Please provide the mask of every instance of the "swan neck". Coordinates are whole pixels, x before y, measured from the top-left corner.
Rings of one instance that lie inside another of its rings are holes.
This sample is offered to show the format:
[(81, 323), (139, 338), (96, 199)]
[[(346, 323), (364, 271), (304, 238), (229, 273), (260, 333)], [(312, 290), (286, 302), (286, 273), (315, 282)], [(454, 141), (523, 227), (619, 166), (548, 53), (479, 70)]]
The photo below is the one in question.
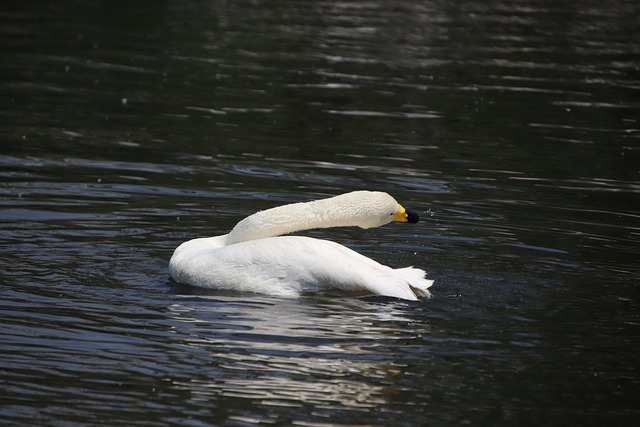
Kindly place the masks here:
[(358, 226), (352, 212), (337, 202), (332, 198), (300, 203), (296, 203), (277, 207), (258, 212), (240, 221), (229, 234), (226, 240), (226, 245), (245, 241), (278, 236), (304, 230), (320, 228), (325, 228), (343, 226)]

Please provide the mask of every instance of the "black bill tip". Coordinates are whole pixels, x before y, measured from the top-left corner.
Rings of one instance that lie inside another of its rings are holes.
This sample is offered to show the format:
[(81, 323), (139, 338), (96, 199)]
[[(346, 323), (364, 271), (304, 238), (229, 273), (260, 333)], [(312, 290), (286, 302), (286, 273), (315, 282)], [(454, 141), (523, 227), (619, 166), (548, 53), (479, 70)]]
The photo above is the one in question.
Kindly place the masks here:
[(419, 220), (419, 215), (415, 212), (407, 210), (406, 212), (407, 214), (407, 222), (410, 223), (417, 223)]

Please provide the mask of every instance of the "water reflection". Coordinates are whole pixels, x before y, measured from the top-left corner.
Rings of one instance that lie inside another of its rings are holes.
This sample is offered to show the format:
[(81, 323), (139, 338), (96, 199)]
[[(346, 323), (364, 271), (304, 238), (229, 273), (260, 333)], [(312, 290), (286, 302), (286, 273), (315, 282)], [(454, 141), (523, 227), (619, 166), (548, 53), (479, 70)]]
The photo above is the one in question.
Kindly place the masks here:
[(216, 365), (220, 372), (214, 380), (193, 379), (179, 385), (196, 396), (219, 395), (252, 399), (266, 405), (299, 407), (308, 404), (331, 408), (338, 402), (344, 409), (366, 411), (383, 403), (393, 391), (394, 377), (400, 375), (406, 366), (398, 361), (396, 351), (425, 331), (425, 324), (416, 329), (404, 315), (405, 304), (376, 303), (354, 299), (327, 300), (309, 299), (300, 301), (264, 299), (260, 297), (252, 297), (248, 300), (235, 297), (202, 297), (186, 297), (185, 303), (172, 305), (169, 310), (180, 323), (180, 335), (188, 337), (184, 345), (205, 349), (216, 361)]

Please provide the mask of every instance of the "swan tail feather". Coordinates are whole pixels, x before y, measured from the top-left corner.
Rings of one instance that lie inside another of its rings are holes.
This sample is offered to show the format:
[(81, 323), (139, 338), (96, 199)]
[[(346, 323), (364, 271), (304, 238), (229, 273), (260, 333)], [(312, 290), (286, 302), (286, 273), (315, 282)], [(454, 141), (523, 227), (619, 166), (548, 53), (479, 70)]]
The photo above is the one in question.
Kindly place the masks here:
[(404, 267), (406, 268), (395, 269), (394, 272), (408, 282), (409, 285), (414, 294), (418, 297), (431, 297), (431, 292), (427, 289), (434, 284), (433, 280), (426, 279), (426, 273), (424, 270), (412, 267)]
[(407, 300), (416, 300), (423, 297), (430, 297), (431, 295), (428, 289), (434, 282), (425, 278), (426, 274), (423, 270), (411, 267), (398, 269), (391, 270), (391, 274), (386, 274), (372, 277), (365, 286), (373, 293), (385, 296), (395, 297)]

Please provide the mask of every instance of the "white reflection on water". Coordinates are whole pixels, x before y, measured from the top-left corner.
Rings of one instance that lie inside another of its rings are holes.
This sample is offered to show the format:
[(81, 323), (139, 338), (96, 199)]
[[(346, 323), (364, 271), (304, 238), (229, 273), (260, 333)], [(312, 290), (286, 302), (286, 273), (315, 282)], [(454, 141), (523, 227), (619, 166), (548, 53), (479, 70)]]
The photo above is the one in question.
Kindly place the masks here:
[(394, 390), (394, 378), (402, 374), (406, 365), (397, 363), (394, 349), (402, 347), (403, 343), (420, 335), (400, 309), (407, 304), (394, 302), (384, 303), (354, 299), (320, 300), (313, 298), (298, 300), (278, 300), (254, 297), (250, 299), (205, 296), (172, 305), (169, 309), (185, 329), (179, 333), (187, 338), (186, 344), (209, 352), (219, 375), (196, 378), (175, 384), (181, 388), (190, 390), (196, 400), (218, 395), (251, 399), (265, 405), (299, 407), (308, 403), (320, 408), (340, 407), (355, 410), (367, 410), (386, 402)]

